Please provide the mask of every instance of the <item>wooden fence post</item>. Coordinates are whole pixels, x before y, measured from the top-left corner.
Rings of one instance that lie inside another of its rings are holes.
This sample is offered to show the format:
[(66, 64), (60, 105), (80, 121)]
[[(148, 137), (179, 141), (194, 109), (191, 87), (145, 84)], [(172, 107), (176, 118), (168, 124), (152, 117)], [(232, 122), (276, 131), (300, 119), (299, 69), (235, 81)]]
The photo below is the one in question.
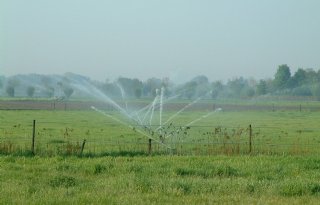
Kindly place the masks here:
[(149, 156), (151, 154), (152, 150), (152, 139), (148, 139), (148, 150)]
[(84, 140), (81, 147), (80, 156), (82, 156), (84, 148), (86, 141), (86, 139), (84, 139)]
[(37, 121), (33, 120), (33, 127), (32, 138), (32, 142), (31, 151), (32, 155), (35, 155), (35, 150), (34, 152), (35, 144), (35, 122)]
[(252, 151), (252, 127), (250, 123), (249, 128), (249, 153), (253, 152)]

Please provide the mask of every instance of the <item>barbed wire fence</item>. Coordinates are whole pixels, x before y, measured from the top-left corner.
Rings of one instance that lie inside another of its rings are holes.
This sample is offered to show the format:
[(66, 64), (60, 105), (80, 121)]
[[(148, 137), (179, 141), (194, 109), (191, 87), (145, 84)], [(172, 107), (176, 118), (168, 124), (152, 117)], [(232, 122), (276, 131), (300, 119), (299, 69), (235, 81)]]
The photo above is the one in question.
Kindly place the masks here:
[[(93, 134), (87, 133), (75, 133), (68, 125), (73, 123), (67, 121), (63, 127), (60, 122), (48, 121), (14, 122), (2, 121), (6, 126), (0, 127), (0, 154), (6, 154), (51, 156), (62, 155), (91, 156), (114, 155), (150, 155), (155, 154), (192, 155), (217, 155), (222, 154), (231, 155), (254, 154), (296, 154), (303, 155), (320, 153), (320, 128), (310, 127), (297, 128), (293, 130), (275, 126), (260, 126), (248, 125), (244, 127), (201, 125), (194, 125), (183, 129), (178, 126), (182, 133), (172, 135), (164, 139), (160, 139), (157, 142), (144, 136), (139, 135), (139, 133), (134, 130), (117, 135), (113, 134), (108, 134), (108, 129), (113, 129), (114, 126), (120, 126), (116, 123), (108, 123), (109, 128), (102, 130), (95, 130)], [(178, 131), (173, 129), (173, 133)]]

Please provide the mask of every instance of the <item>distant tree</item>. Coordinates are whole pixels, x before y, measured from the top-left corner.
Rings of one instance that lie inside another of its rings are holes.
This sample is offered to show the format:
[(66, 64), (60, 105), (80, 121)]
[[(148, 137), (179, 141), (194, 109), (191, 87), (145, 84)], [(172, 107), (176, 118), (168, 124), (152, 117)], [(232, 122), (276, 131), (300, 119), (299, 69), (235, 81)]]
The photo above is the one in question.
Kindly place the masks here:
[(210, 96), (210, 90), (211, 92), (210, 85), (211, 84), (198, 84), (196, 90), (196, 97), (203, 97)]
[(195, 92), (195, 96), (193, 97), (200, 97), (200, 96), (202, 97), (208, 94), (209, 94), (210, 89), (211, 91), (209, 81), (207, 77), (203, 75), (200, 75), (196, 77), (191, 80), (191, 81), (196, 83), (197, 84)]
[(57, 90), (55, 95), (58, 97), (61, 97), (63, 92), (63, 82), (61, 81), (59, 81), (55, 84), (57, 84)]
[(216, 89), (220, 91), (222, 90), (224, 85), (223, 84), (221, 81), (215, 81), (211, 83), (211, 85), (212, 89)]
[(162, 80), (157, 78), (151, 78), (147, 80), (143, 85), (143, 94), (146, 96), (151, 96), (155, 97), (156, 95), (156, 89), (160, 89), (162, 85)]
[(42, 88), (42, 92), (44, 96), (50, 98), (54, 97), (55, 93), (55, 89), (53, 84), (53, 79), (51, 77), (47, 76), (41, 76), (41, 83), (40, 81)]
[(256, 90), (257, 95), (263, 95), (267, 94), (267, 82), (264, 80), (260, 80), (258, 84), (257, 85), (257, 92)]
[(216, 81), (212, 82), (210, 86), (211, 91), (210, 95), (211, 93), (211, 98), (214, 99), (215, 99), (220, 96), (223, 95), (224, 90), (225, 86), (221, 81)]
[(266, 79), (265, 82), (266, 82), (266, 86), (267, 88), (266, 93), (273, 93), (275, 90), (273, 83), (273, 80), (271, 79)]
[(207, 77), (203, 75), (198, 75), (200, 76), (197, 76), (190, 81), (192, 81), (196, 82), (198, 84), (209, 84), (209, 81)]
[(52, 80), (49, 76), (41, 76), (41, 85), (42, 83), (43, 87), (47, 87), (46, 88), (51, 86)]
[(254, 88), (250, 87), (248, 87), (245, 89), (245, 93), (246, 97), (253, 97), (255, 95), (255, 91)]
[(142, 89), (140, 88), (136, 88), (135, 93), (135, 97), (139, 99), (141, 98), (142, 94)]
[(304, 86), (297, 87), (292, 90), (292, 94), (296, 96), (310, 96), (314, 95), (312, 93), (312, 91), (309, 86), (303, 85)]
[(306, 77), (305, 83), (310, 85), (315, 84), (317, 84), (320, 80), (320, 71), (319, 69), (317, 73), (314, 69), (310, 68), (306, 68), (308, 69), (305, 69), (305, 73)]
[[(141, 81), (138, 79), (137, 78), (133, 79), (121, 77), (119, 78), (118, 78), (116, 83), (115, 83), (118, 88), (119, 91), (118, 92), (122, 94), (124, 91), (125, 96), (127, 97), (131, 97), (140, 98), (142, 94), (143, 85), (142, 81)], [(139, 93), (140, 91), (141, 93), (141, 94)]]
[(10, 78), (8, 81), (6, 89), (6, 93), (11, 97), (14, 97), (15, 95), (15, 87), (17, 87), (20, 83), (19, 79), (12, 77), (14, 78)]
[(64, 93), (66, 98), (70, 98), (71, 94), (72, 95), (74, 91), (71, 87), (65, 87), (63, 90)]
[(252, 88), (255, 88), (257, 85), (257, 80), (252, 77), (250, 77), (250, 78), (245, 81), (247, 81), (247, 85)]
[(133, 93), (135, 98), (141, 98), (142, 94), (143, 85), (142, 81), (141, 81), (138, 79), (133, 79), (132, 82), (131, 89)]
[[(116, 82), (118, 86), (118, 88), (123, 89), (124, 92), (126, 96), (133, 96), (132, 89), (132, 79), (123, 77), (119, 77)], [(119, 92), (123, 92), (121, 91), (119, 90)]]
[(164, 95), (165, 97), (169, 97), (172, 94), (174, 85), (173, 82), (172, 83), (168, 77), (166, 77), (162, 79), (162, 82), (161, 87), (164, 87), (165, 91), (164, 89)]
[(291, 80), (291, 87), (295, 87), (302, 86), (304, 84), (306, 84), (307, 76), (307, 72), (301, 68), (299, 68), (292, 77)]
[(27, 93), (28, 97), (33, 97), (35, 91), (35, 87), (31, 86), (28, 86), (27, 89)]
[(9, 79), (7, 84), (11, 86), (16, 87), (20, 85), (20, 80), (18, 78), (14, 77), (13, 77)]
[(14, 86), (10, 85), (9, 84), (6, 88), (6, 92), (10, 97), (14, 97), (15, 95), (15, 90)]
[(318, 83), (316, 84), (314, 84), (311, 90), (313, 96), (317, 98), (316, 99), (320, 101), (320, 84)]
[(119, 92), (119, 89), (115, 82), (114, 84), (107, 79), (104, 83), (96, 82), (95, 81), (95, 86), (97, 87), (104, 93), (108, 96), (113, 97), (119, 97), (121, 96), (121, 92)]
[(319, 83), (320, 81), (320, 68), (316, 73), (316, 79)]
[(280, 90), (286, 88), (287, 88), (289, 80), (290, 80), (291, 75), (290, 68), (285, 64), (279, 66), (274, 78), (273, 82), (275, 89)]
[(231, 80), (228, 81), (227, 85), (228, 87), (231, 92), (232, 97), (240, 97), (243, 92), (241, 92), (245, 89), (244, 88), (248, 86), (247, 83), (247, 81), (242, 77), (238, 78), (235, 78)]
[(193, 81), (189, 81), (191, 82), (187, 82), (184, 86), (185, 90), (184, 91), (184, 96), (189, 99), (193, 98), (194, 96), (195, 98), (197, 86), (198, 85), (197, 82)]
[(45, 86), (44, 94), (46, 97), (51, 98), (54, 96), (54, 91), (55, 91), (53, 87), (49, 86), (47, 86), (46, 88)]
[(167, 88), (172, 84), (172, 83), (168, 77), (166, 77), (162, 79), (161, 86)]

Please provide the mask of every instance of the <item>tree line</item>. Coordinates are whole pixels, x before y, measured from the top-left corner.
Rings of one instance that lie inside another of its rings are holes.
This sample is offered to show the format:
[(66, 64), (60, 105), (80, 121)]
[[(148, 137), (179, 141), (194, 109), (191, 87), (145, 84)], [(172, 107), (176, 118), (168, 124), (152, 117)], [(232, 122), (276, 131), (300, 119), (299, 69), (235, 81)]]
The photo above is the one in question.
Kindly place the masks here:
[[(116, 98), (142, 98), (155, 97), (159, 89), (163, 87), (165, 97), (176, 96), (177, 98), (192, 99), (200, 97), (204, 97), (208, 99), (229, 98), (237, 98), (248, 99), (260, 96), (308, 96), (320, 100), (320, 72), (310, 68), (305, 69), (299, 68), (296, 72), (292, 73), (288, 65), (284, 64), (278, 66), (273, 78), (257, 80), (253, 78), (249, 78), (239, 77), (230, 79), (226, 82), (220, 81), (216, 81), (210, 82), (207, 76), (201, 75), (195, 77), (186, 83), (178, 85), (173, 82), (168, 78), (161, 79), (157, 78), (150, 78), (145, 81), (134, 78), (120, 77), (113, 81), (107, 80), (104, 82), (91, 80), (88, 78), (84, 77), (108, 96)], [(60, 97), (67, 98), (78, 95), (72, 86), (67, 76), (30, 74), (28, 75), (19, 75), (8, 77), (0, 76), (0, 94), (3, 96), (16, 97), (14, 96), (37, 97)]]

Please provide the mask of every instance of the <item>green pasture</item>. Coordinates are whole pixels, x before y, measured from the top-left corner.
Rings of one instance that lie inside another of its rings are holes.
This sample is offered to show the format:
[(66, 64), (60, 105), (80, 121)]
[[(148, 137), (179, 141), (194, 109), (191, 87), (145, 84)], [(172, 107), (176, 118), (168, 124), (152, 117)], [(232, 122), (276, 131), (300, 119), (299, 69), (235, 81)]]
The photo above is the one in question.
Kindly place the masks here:
[[(320, 112), (300, 111), (229, 111), (211, 112), (185, 111), (172, 118), (177, 112), (163, 112), (161, 134), (150, 131), (159, 127), (159, 113), (155, 112), (153, 117), (151, 130), (143, 126), (137, 125), (115, 111), (106, 111), (106, 116), (93, 110), (87, 111), (58, 111), (36, 110), (0, 110), (0, 147), (2, 153), (23, 153), (30, 150), (32, 135), (32, 122), (36, 119), (35, 148), (38, 155), (73, 154), (78, 154), (84, 139), (86, 140), (84, 154), (100, 154), (114, 152), (138, 152), (146, 153), (148, 149), (148, 137), (152, 138), (152, 152), (164, 154), (195, 155), (230, 154), (245, 154), (249, 152), (250, 135), (249, 124), (252, 128), (251, 135), (252, 148), (251, 153), (274, 153), (281, 154), (285, 153), (296, 154), (314, 154), (319, 153), (320, 141), (320, 130), (319, 126)], [(149, 127), (149, 118), (145, 124)]]
[[(273, 111), (233, 111), (223, 110), (219, 112), (205, 111), (184, 111), (172, 119), (176, 112), (163, 111), (161, 134), (152, 133), (147, 127), (137, 125), (115, 111), (106, 111), (102, 114), (93, 110), (85, 111), (75, 110), (71, 111), (45, 110), (0, 110), (0, 204), (318, 204), (320, 199), (320, 162), (319, 158), (320, 136), (319, 122), (320, 112), (312, 112), (307, 110)], [(33, 125), (33, 120), (36, 120), (35, 145), (35, 156), (30, 153)], [(152, 123), (152, 131), (159, 127), (160, 114), (155, 111)], [(85, 138), (86, 140), (84, 151), (80, 157), (80, 149)], [(149, 154), (148, 138), (152, 138), (152, 150)], [(251, 135), (252, 149), (249, 154), (249, 139)], [(149, 126), (149, 119), (145, 122)], [(252, 129), (250, 134), (249, 124)]]
[(320, 162), (318, 157), (284, 156), (198, 156), (194, 157), (188, 156), (112, 157), (87, 158), (67, 157), (24, 157), (0, 156), (0, 204), (283, 204), (318, 204), (320, 197)]

